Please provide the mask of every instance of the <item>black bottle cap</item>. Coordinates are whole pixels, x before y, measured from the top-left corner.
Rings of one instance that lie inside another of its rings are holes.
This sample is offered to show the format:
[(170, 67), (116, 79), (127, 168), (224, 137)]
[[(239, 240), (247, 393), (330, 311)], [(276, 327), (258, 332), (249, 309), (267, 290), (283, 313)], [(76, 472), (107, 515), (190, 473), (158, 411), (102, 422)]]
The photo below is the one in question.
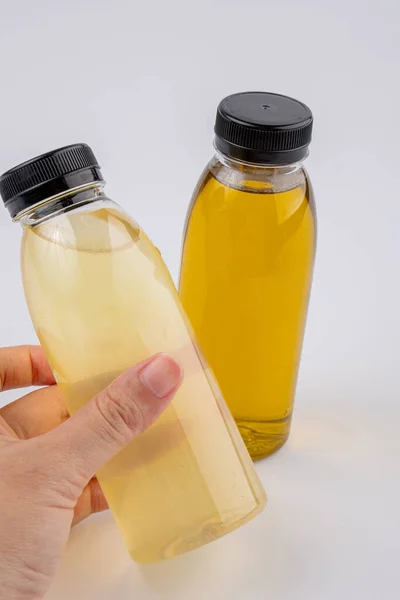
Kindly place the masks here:
[(12, 218), (24, 210), (44, 200), (77, 187), (81, 187), (96, 181), (103, 181), (99, 165), (90, 147), (83, 143), (66, 146), (41, 155), (19, 165), (4, 173), (0, 178), (0, 194)]
[(215, 145), (217, 150), (229, 157), (251, 163), (281, 165), (289, 164), (300, 160), (307, 156), (312, 134), (313, 117), (310, 109), (304, 104), (292, 98), (276, 94), (260, 92), (246, 92), (232, 95), (222, 100), (218, 107), (215, 126)]

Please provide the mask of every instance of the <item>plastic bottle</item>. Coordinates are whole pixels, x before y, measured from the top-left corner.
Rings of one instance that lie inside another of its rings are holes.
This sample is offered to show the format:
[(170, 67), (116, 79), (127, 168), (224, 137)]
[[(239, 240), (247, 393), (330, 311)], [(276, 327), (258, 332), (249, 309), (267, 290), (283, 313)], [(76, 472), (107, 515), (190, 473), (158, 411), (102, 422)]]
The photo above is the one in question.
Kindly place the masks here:
[(174, 401), (157, 422), (100, 470), (98, 478), (133, 560), (142, 563), (150, 563), (182, 553), (226, 534), (259, 513), (265, 506), (265, 494), (235, 425), (209, 370), (205, 367), (168, 271), (159, 253), (136, 223), (104, 194), (104, 183), (99, 166), (90, 148), (84, 144), (77, 144), (42, 155), (7, 172), (0, 178), (0, 191), (11, 216), (23, 226), (22, 257), (22, 274), (27, 303), (38, 337), (53, 370), (69, 411), (74, 412), (128, 367), (158, 352), (168, 352), (182, 363), (185, 373), (184, 381)]
[(218, 107), (215, 129), (215, 154), (201, 177), (194, 194), (187, 218), (183, 249), (180, 284), (180, 297), (197, 335), (206, 358), (214, 373), (249, 451), (254, 459), (261, 458), (277, 450), (288, 439), (314, 261), (315, 239), (315, 214), (312, 188), (302, 163), (308, 153), (313, 121), (311, 111), (302, 103), (282, 95), (253, 92), (232, 95), (224, 99)]

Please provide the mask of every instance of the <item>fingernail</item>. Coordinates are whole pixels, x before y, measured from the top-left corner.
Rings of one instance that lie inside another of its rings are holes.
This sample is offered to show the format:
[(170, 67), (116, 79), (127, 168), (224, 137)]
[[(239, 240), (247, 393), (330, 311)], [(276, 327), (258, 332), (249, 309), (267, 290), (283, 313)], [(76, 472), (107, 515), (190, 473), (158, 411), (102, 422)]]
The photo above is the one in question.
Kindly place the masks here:
[(179, 364), (171, 357), (165, 354), (161, 354), (154, 357), (152, 361), (144, 368), (140, 374), (140, 378), (143, 384), (156, 396), (160, 398), (164, 398), (174, 391), (178, 385), (182, 377), (182, 370)]

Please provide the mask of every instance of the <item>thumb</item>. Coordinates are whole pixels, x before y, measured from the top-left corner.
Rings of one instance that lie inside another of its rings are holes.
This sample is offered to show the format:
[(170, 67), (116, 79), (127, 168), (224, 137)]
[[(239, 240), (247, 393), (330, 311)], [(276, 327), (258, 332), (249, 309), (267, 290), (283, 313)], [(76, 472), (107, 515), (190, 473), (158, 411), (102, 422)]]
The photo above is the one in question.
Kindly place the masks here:
[(171, 356), (160, 354), (129, 369), (121, 375), (103, 391), (98, 394), (64, 423), (45, 435), (57, 455), (63, 474), (82, 488), (93, 476), (95, 472), (126, 446), (132, 439), (147, 429), (159, 416), (167, 406), (181, 383), (183, 374), (180, 366)]

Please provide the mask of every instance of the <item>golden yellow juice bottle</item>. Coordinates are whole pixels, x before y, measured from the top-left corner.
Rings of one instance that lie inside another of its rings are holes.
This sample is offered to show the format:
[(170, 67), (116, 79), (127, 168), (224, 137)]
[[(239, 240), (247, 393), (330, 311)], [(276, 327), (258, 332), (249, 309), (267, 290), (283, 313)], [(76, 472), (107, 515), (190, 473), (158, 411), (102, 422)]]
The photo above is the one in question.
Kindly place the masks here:
[(315, 237), (315, 215), (312, 188), (302, 163), (308, 153), (313, 121), (311, 111), (302, 103), (284, 96), (258, 92), (232, 95), (224, 99), (218, 107), (215, 129), (215, 143), (216, 153), (205, 170), (195, 191), (187, 219), (183, 249), (180, 284), (180, 295), (183, 306), (194, 328), (207, 361), (211, 367), (251, 455), (255, 459), (264, 457), (281, 447), (288, 438), (314, 261)]
[(72, 414), (128, 367), (158, 352), (168, 352), (182, 363), (185, 374), (183, 383), (172, 404), (152, 427), (136, 439), (99, 471), (98, 478), (132, 558), (137, 562), (149, 563), (174, 556), (218, 538), (257, 515), (265, 506), (265, 494), (241, 438), (209, 370), (205, 367), (168, 271), (159, 253), (136, 223), (105, 195), (103, 179), (96, 159), (88, 146), (79, 144), (54, 151), (16, 167), (0, 178), (0, 191), (13, 219), (23, 226), (22, 273), (26, 298), (34, 325), (69, 410)]

